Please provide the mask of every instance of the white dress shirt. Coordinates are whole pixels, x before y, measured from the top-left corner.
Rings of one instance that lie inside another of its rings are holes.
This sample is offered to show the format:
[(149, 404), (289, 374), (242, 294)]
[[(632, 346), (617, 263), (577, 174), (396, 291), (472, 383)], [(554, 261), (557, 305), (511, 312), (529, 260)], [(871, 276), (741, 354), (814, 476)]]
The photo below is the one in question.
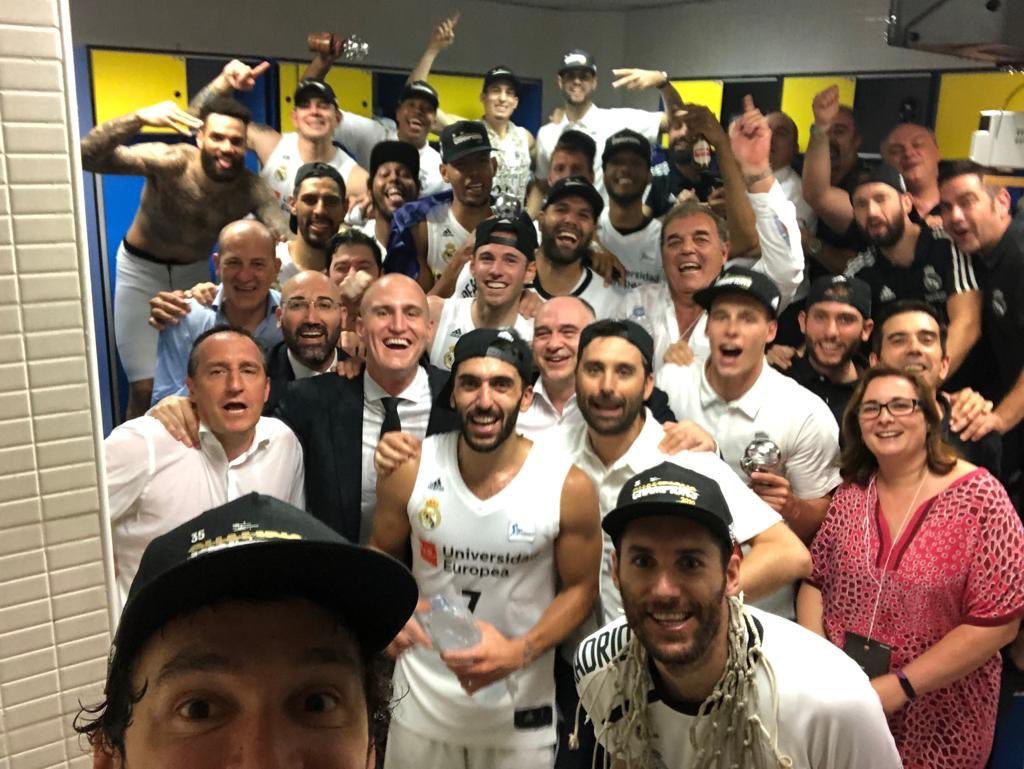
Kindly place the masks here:
[(228, 460), (220, 442), (204, 425), (200, 425), (198, 449), (188, 448), (173, 438), (156, 418), (144, 416), (119, 425), (104, 441), (107, 488), (110, 506), (115, 566), (118, 590), (123, 605), (145, 548), (152, 540), (203, 512), (254, 491), (276, 497), (301, 509), (305, 507), (303, 458), (300, 444), (289, 428), (275, 418), (263, 417), (257, 422), (251, 446), (235, 460)]
[(583, 424), (583, 417), (578, 407), (575, 393), (571, 394), (560, 413), (554, 408), (541, 380), (539, 377), (533, 388), (533, 399), (529, 408), (519, 414), (517, 421), (517, 432), (535, 442), (542, 441), (547, 445), (556, 443), (563, 446), (568, 450), (572, 450), (568, 442), (570, 433), (574, 427)]
[[(361, 514), (360, 542), (364, 544), (369, 540), (372, 528), (372, 516), (376, 503), (376, 489), (377, 475), (374, 463), (374, 455), (379, 439), (384, 417), (383, 398), (390, 396), (368, 373), (364, 372), (364, 393), (362, 442), (361, 498), (360, 502)], [(425, 437), (430, 415), (432, 400), (427, 371), (420, 365), (412, 382), (399, 394), (398, 411), (402, 431), (411, 434), (422, 441)]]
[(337, 365), (337, 349), (334, 350), (332, 360), (329, 366), (322, 371), (310, 368), (296, 358), (290, 349), (287, 352), (287, 357), (292, 368), (295, 380), (300, 380), (320, 375), (326, 371), (332, 370)]

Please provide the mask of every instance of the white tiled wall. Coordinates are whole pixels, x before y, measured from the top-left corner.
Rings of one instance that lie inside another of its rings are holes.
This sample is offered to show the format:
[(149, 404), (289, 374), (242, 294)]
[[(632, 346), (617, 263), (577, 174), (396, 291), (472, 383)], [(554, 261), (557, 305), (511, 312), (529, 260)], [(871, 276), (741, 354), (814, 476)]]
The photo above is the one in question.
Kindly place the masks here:
[(95, 702), (102, 692), (109, 625), (101, 542), (92, 376), (88, 295), (77, 153), (66, 0), (0, 0), (0, 769), (90, 766), (91, 761), (69, 725), (80, 701)]

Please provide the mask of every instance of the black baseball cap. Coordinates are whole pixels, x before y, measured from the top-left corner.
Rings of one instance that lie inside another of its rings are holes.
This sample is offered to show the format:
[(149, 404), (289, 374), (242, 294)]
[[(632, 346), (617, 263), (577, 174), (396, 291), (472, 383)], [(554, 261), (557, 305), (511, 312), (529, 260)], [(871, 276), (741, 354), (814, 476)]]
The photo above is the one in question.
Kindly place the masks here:
[(616, 507), (603, 518), (602, 527), (617, 547), (629, 523), (639, 518), (654, 516), (670, 516), (691, 520), (701, 525), (731, 549), (735, 541), (731, 529), (732, 515), (717, 482), (694, 471), (667, 461), (640, 473), (627, 480), (619, 493)]
[(411, 98), (420, 98), (430, 102), (435, 110), (439, 108), (439, 98), (436, 90), (425, 81), (421, 80), (417, 80), (407, 84), (403, 87), (398, 100), (399, 104)]
[(649, 370), (653, 368), (654, 354), (654, 343), (652, 337), (642, 326), (631, 320), (624, 320), (602, 319), (587, 325), (580, 334), (577, 353), (578, 359), (581, 359), (586, 346), (595, 339), (609, 337), (615, 337), (623, 339), (638, 348)]
[(337, 99), (332, 87), (324, 81), (316, 79), (306, 79), (299, 82), (294, 93), (293, 100), (293, 106), (299, 105), (307, 101), (312, 98), (320, 98), (333, 104), (337, 109), (339, 106)]
[(898, 193), (903, 194), (908, 192), (905, 182), (901, 174), (893, 166), (883, 163), (858, 177), (856, 186), (859, 187), (862, 185), (870, 183), (880, 183), (885, 184), (895, 189)]
[(419, 152), (416, 147), (409, 143), (395, 140), (377, 142), (371, 152), (369, 166), (369, 178), (372, 180), (380, 166), (389, 162), (397, 162), (406, 166), (412, 176), (418, 183), (420, 167), (420, 159)]
[(484, 91), (493, 84), (501, 82), (505, 82), (511, 85), (518, 97), (521, 87), (520, 82), (516, 75), (508, 68), (504, 66), (496, 66), (488, 71), (484, 76), (483, 87)]
[(577, 48), (565, 52), (562, 56), (558, 72), (560, 75), (568, 71), (578, 69), (586, 69), (596, 74), (597, 68), (595, 61), (591, 54), (585, 50)]
[(602, 154), (602, 165), (606, 164), (611, 157), (621, 151), (629, 151), (641, 157), (649, 168), (651, 159), (651, 146), (649, 141), (641, 134), (631, 129), (626, 128), (613, 134), (606, 140)]
[(385, 648), (411, 617), (419, 595), (415, 579), (403, 564), (380, 552), (354, 544), (306, 512), (273, 497), (252, 493), (205, 512), (149, 542), (127, 596), (110, 655), (109, 672), (130, 664), (146, 640), (170, 620), (208, 605), (235, 598), (257, 599), (264, 594), (273, 598), (294, 596), (308, 598), (341, 618), (365, 651), (376, 652)]
[(871, 318), (872, 299), (870, 286), (865, 282), (857, 278), (840, 275), (825, 275), (817, 278), (810, 284), (805, 306), (809, 309), (813, 304), (830, 301), (849, 305), (858, 311), (864, 319)]
[(591, 204), (595, 220), (600, 216), (604, 203), (600, 194), (588, 180), (581, 176), (570, 176), (559, 180), (553, 184), (544, 200), (542, 208), (546, 208), (551, 204), (561, 199), (572, 196), (578, 196), (583, 198)]
[[(297, 195), (300, 186), (306, 179), (324, 177), (332, 179), (338, 186), (341, 197), (346, 197), (346, 185), (338, 170), (329, 164), (320, 161), (303, 164), (296, 172), (292, 195)], [(290, 229), (293, 233), (297, 233), (297, 217), (292, 213), (289, 220)]]
[(748, 268), (736, 266), (728, 269), (721, 273), (712, 285), (695, 293), (694, 300), (706, 310), (710, 310), (715, 299), (725, 293), (743, 293), (753, 297), (765, 306), (771, 318), (777, 318), (781, 301), (779, 290), (773, 281), (763, 274)]
[(513, 328), (477, 328), (461, 336), (454, 347), (451, 371), (448, 380), (437, 395), (435, 403), (448, 407), (454, 387), (454, 382), (459, 365), (467, 359), (482, 357), (493, 357), (513, 365), (519, 374), (524, 387), (533, 383), (533, 358), (530, 346)]
[(499, 244), (514, 247), (524, 255), (528, 261), (535, 261), (535, 255), (538, 245), (535, 225), (526, 213), (520, 213), (513, 218), (492, 217), (480, 223), (476, 229), (474, 252), (487, 244)]
[(440, 153), (443, 164), (451, 163), (472, 154), (482, 152), (490, 153), (493, 149), (486, 128), (482, 122), (463, 120), (451, 124), (443, 129), (440, 135)]

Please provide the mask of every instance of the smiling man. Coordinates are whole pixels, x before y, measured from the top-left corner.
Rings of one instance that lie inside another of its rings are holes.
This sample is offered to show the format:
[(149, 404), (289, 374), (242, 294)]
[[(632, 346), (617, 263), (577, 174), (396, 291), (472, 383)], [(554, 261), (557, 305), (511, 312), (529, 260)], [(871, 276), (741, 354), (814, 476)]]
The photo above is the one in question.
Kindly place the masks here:
[(261, 349), (248, 331), (220, 324), (201, 334), (191, 347), (187, 365), (188, 398), (199, 420), (197, 451), (177, 442), (154, 417), (143, 416), (118, 426), (104, 441), (107, 489), (110, 502), (115, 568), (120, 598), (123, 604), (145, 548), (151, 540), (209, 508), (254, 490), (269, 494), (301, 507), (304, 503), (302, 451), (293, 433), (276, 419), (260, 417), (270, 389)]
[(865, 766), (892, 769), (902, 766), (878, 699), (866, 676), (849, 657), (794, 623), (744, 605), (740, 590), (740, 557), (733, 534), (731, 509), (715, 480), (666, 461), (626, 480), (602, 527), (614, 545), (614, 582), (621, 592), (625, 614), (585, 640), (578, 648), (575, 669), (581, 704), (613, 766), (766, 766), (790, 766), (805, 769), (855, 769)]
[(528, 342), (532, 338), (533, 324), (519, 313), (519, 304), (525, 283), (532, 278), (535, 267), (536, 235), (533, 223), (524, 213), (513, 219), (495, 218), (487, 219), (477, 227), (474, 252), (470, 262), (470, 271), (477, 287), (475, 297), (452, 297), (442, 301), (435, 297), (431, 297), (431, 306), (435, 321), (435, 331), (430, 355), (433, 365), (446, 369), (451, 369), (454, 350), (459, 338), (475, 328), (513, 328)]
[(207, 511), (160, 536), (147, 547), (132, 585), (110, 652), (103, 702), (93, 708), (81, 707), (74, 728), (89, 739), (95, 769), (212, 769), (262, 765), (316, 767), (320, 769), (372, 769), (389, 720), (390, 672), (382, 650), (407, 621), (416, 603), (416, 584), (407, 569), (387, 556), (353, 545), (298, 508), (270, 496), (252, 493)]
[(325, 271), (328, 265), (327, 244), (343, 222), (347, 209), (346, 186), (340, 174), (331, 165), (318, 162), (302, 165), (296, 173), (294, 189), (287, 199), (290, 215), (290, 227), (299, 237), (277, 245), (276, 254), (282, 263), (278, 279), (282, 284), (302, 270)]
[(188, 299), (188, 311), (177, 324), (164, 328), (159, 335), (153, 397), (154, 404), (165, 396), (183, 392), (188, 358), (193, 342), (201, 333), (217, 324), (229, 324), (245, 328), (267, 350), (282, 340), (281, 331), (277, 323), (277, 309), (280, 299), (279, 292), (271, 288), (278, 274), (280, 263), (274, 252), (274, 240), (270, 231), (257, 220), (240, 220), (227, 225), (221, 232), (214, 258), (220, 284), (213, 302), (209, 307), (194, 299)]

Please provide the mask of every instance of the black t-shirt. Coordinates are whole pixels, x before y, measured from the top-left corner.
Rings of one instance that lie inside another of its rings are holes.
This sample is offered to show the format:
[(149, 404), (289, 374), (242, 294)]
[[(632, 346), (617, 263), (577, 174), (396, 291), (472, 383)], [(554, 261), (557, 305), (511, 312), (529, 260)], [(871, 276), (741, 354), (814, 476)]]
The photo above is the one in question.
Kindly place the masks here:
[[(819, 218), (816, 231), (816, 235), (822, 242), (838, 248), (860, 251), (866, 249), (869, 245), (855, 221), (851, 221), (845, 232), (838, 232), (830, 228), (823, 220)], [(863, 164), (859, 163), (837, 183), (837, 187), (846, 191), (851, 198), (859, 180), (864, 172)]]
[(872, 291), (872, 316), (876, 319), (883, 315), (887, 304), (898, 299), (916, 299), (925, 301), (935, 310), (944, 323), (948, 323), (947, 300), (952, 295), (978, 289), (971, 258), (957, 249), (946, 233), (942, 229), (921, 227), (912, 263), (908, 268), (893, 265), (874, 245), (861, 252), (850, 262), (845, 273), (847, 277), (857, 277), (869, 284)]
[(783, 372), (799, 384), (812, 392), (823, 400), (830, 408), (841, 429), (843, 414), (857, 384), (857, 380), (847, 383), (835, 383), (818, 373), (813, 367), (805, 354), (804, 356), (795, 355), (792, 360), (790, 368)]
[(942, 415), (942, 421), (941, 426), (944, 439), (969, 462), (977, 466), (984, 467), (998, 479), (1004, 480), (1001, 475), (1002, 440), (999, 434), (995, 432), (990, 432), (978, 441), (963, 441), (958, 434), (950, 430), (950, 408), (941, 395), (939, 399)]
[(1011, 223), (1009, 228), (994, 249), (987, 255), (976, 254), (975, 261), (977, 280), (983, 293), (983, 336), (991, 348), (996, 364), (1003, 395), (1013, 387), (1024, 365), (1024, 220), (1017, 216)]

